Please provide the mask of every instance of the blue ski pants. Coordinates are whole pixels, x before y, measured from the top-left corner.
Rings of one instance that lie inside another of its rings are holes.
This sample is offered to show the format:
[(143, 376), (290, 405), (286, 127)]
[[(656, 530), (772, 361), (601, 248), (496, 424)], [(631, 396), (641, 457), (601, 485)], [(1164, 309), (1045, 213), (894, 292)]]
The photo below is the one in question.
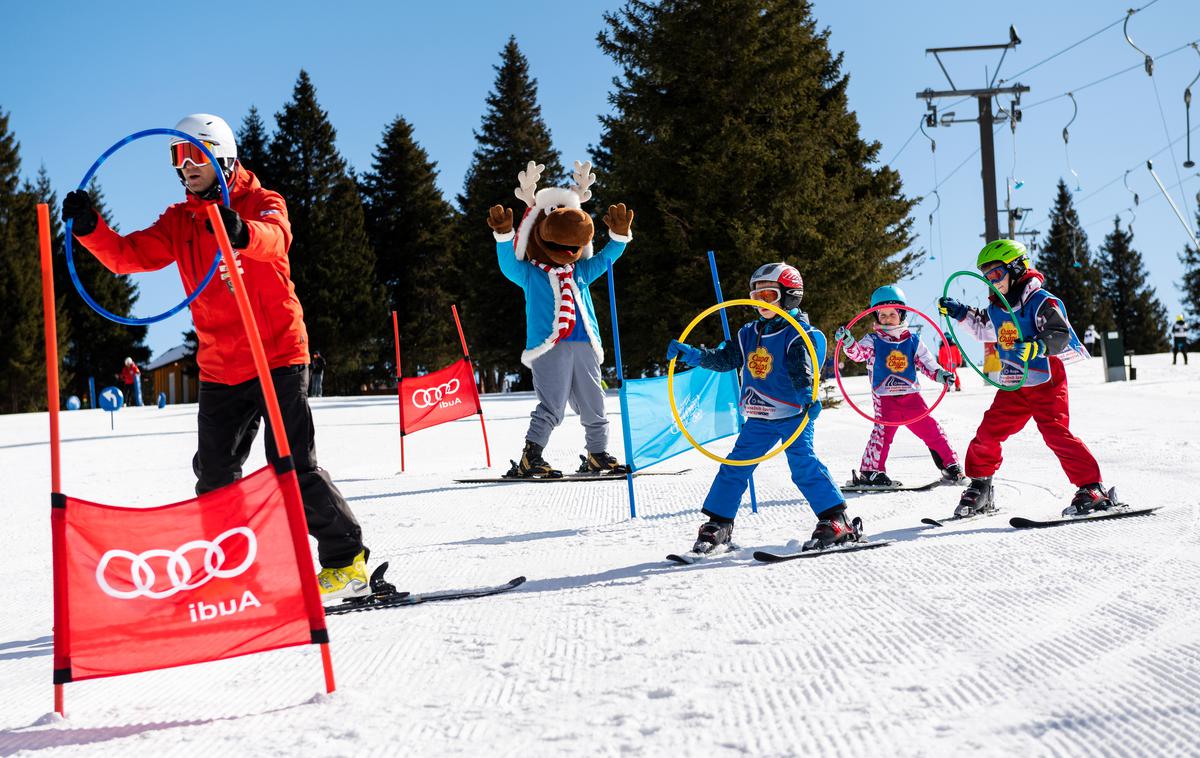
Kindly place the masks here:
[[(817, 458), (813, 447), (814, 425), (811, 421), (798, 438), (784, 453), (791, 471), (792, 480), (817, 514), (845, 502), (841, 492), (825, 465)], [(765, 454), (773, 445), (790, 437), (804, 417), (804, 413), (778, 420), (746, 419), (728, 459), (732, 460), (748, 460)], [(703, 505), (703, 512), (707, 515), (731, 519), (735, 517), (751, 476), (757, 465), (737, 466), (722, 463)]]

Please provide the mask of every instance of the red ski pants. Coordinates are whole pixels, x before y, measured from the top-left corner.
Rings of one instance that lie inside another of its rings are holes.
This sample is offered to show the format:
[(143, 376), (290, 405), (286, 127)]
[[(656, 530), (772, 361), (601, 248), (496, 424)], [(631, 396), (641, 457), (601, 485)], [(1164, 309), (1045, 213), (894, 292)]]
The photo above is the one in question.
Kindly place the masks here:
[(966, 453), (965, 474), (973, 478), (991, 477), (1002, 463), (1001, 445), (1009, 437), (1021, 430), (1032, 417), (1049, 448), (1054, 452), (1070, 482), (1078, 486), (1102, 481), (1098, 463), (1085, 444), (1069, 431), (1069, 400), (1067, 379), (1061, 359), (1051, 357), (1051, 380), (1042, 384), (1013, 391), (998, 391), (992, 405), (985, 413), (979, 428)]

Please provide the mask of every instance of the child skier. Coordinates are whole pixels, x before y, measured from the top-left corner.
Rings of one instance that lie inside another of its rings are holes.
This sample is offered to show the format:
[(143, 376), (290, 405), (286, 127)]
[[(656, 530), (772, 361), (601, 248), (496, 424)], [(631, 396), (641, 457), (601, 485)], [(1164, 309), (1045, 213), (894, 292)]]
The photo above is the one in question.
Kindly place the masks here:
[[(866, 362), (872, 391), (874, 417), (883, 421), (896, 422), (920, 417), (928, 407), (919, 392), (918, 371), (946, 386), (954, 381), (954, 373), (938, 366), (928, 348), (905, 326), (907, 311), (896, 308), (884, 308), (874, 312), (875, 330), (856, 342), (846, 326), (839, 326), (834, 334), (848, 358), (857, 362)], [(898, 487), (901, 483), (890, 479), (886, 472), (886, 464), (892, 441), (899, 427), (875, 423), (860, 464), (861, 477), (855, 472), (853, 484), (884, 488)], [(904, 425), (928, 446), (938, 468), (947, 482), (956, 483), (964, 479), (962, 470), (942, 428), (929, 414), (922, 419)], [(907, 304), (905, 294), (899, 287), (888, 285), (876, 289), (871, 297), (871, 307)]]
[[(773, 311), (759, 307), (760, 318), (741, 327), (735, 341), (726, 341), (714, 349), (700, 349), (672, 339), (666, 358), (680, 357), (681, 362), (715, 371), (742, 370), (741, 412), (747, 419), (728, 458), (742, 461), (765, 454), (775, 442), (788, 439), (807, 415), (810, 421), (799, 437), (785, 451), (794, 482), (816, 513), (819, 522), (803, 550), (820, 549), (860, 539), (861, 520), (847, 521), (844, 498), (826, 468), (813, 452), (814, 422), (822, 408), (819, 402), (811, 402), (813, 381), (818, 380), (805, 343), (795, 329)], [(754, 467), (722, 464), (701, 510), (710, 520), (701, 527), (692, 552), (712, 555), (730, 550), (734, 518)], [(803, 294), (803, 281), (797, 269), (783, 262), (763, 265), (750, 277), (751, 298), (780, 306), (802, 324), (815, 346), (819, 364), (825, 356), (825, 337), (809, 324), (799, 307)]]
[[(1003, 239), (986, 244), (977, 257), (977, 268), (995, 286), (1015, 312), (1017, 324), (993, 292), (987, 310), (973, 309), (951, 298), (939, 298), (939, 312), (966, 324), (977, 339), (995, 343), (1001, 365), (999, 384), (1017, 386), (1028, 364), (1028, 378), (1019, 390), (998, 391), (966, 453), (965, 470), (971, 480), (955, 512), (955, 517), (967, 517), (995, 510), (992, 476), (1002, 463), (1001, 445), (1008, 437), (1022, 429), (1031, 417), (1077, 491), (1063, 516), (1083, 515), (1116, 507), (1111, 492), (1104, 489), (1098, 463), (1083, 442), (1069, 431), (1069, 395), (1064, 363), (1089, 357), (1070, 325), (1062, 301), (1041, 287), (1045, 276), (1031, 268), (1026, 248), (1020, 242)], [(1018, 324), (1022, 338), (1017, 340)]]

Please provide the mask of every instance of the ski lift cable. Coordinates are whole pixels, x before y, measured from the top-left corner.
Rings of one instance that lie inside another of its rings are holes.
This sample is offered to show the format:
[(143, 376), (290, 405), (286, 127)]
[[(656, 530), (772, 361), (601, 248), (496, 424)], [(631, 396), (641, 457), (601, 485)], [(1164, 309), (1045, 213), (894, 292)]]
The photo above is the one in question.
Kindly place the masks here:
[(1074, 189), (1075, 193), (1081, 191), (1079, 180), (1079, 175), (1073, 168), (1070, 156), (1069, 147), (1069, 128), (1074, 122), (1078, 115), (1078, 106), (1076, 101), (1072, 92), (1068, 92), (1073, 108), (1073, 113), (1069, 121), (1063, 128), (1062, 133), (1062, 137), (1064, 144), (1064, 151), (1069, 172), (1074, 176), (1076, 185)]
[[(1071, 44), (1036, 63), (1000, 81), (1002, 83), (1012, 81), (1086, 42), (1119, 24), (1128, 18), (1128, 13), (1098, 30)], [(1140, 8), (1129, 12), (1134, 13), (1140, 12), (1155, 4), (1159, 0), (1153, 0)]]
[[(1111, 218), (1114, 214), (1113, 212), (1109, 212), (1081, 226), (1082, 229), (1088, 229), (1102, 222)], [(1195, 174), (1185, 178), (1182, 184), (1171, 185), (1170, 189), (1178, 189), (1190, 182), (1200, 177), (1200, 174)], [(1148, 201), (1154, 200), (1162, 194), (1161, 192), (1156, 190), (1145, 198)], [(1132, 213), (1136, 219), (1136, 213), (1132, 206), (1126, 206), (1123, 210)], [(1114, 213), (1120, 214), (1122, 210), (1118, 210)]]
[(1170, 194), (1155, 171), (1153, 165), (1152, 161), (1146, 161), (1146, 167), (1163, 195), (1166, 199), (1175, 215), (1186, 230), (1194, 246), (1200, 249), (1200, 241), (1198, 241), (1195, 232), (1179, 210)]
[[(1083, 85), (1072, 88), (1068, 91), (1044, 99), (1023, 107), (1025, 111), (1068, 96), (1068, 92), (1078, 93), (1082, 91), (1139, 68), (1144, 68), (1144, 64), (1135, 64)], [(1173, 49), (1154, 57), (1154, 61), (1160, 61), (1165, 58), (1200, 42), (1200, 38), (1185, 43)]]

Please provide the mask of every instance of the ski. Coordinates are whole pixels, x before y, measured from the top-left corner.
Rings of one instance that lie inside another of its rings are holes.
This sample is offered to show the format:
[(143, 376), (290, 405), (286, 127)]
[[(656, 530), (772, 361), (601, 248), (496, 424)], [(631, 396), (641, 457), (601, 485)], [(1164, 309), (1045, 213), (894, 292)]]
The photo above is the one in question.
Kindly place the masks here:
[(895, 540), (884, 540), (876, 542), (859, 541), (844, 547), (835, 547), (790, 553), (780, 554), (764, 551), (757, 551), (752, 555), (756, 560), (766, 563), (775, 563), (804, 558), (810, 558), (861, 551), (890, 545)]
[[(471, 478), (453, 479), (457, 483), (527, 483), (536, 482), (540, 483), (608, 481), (613, 480), (623, 480), (629, 475), (624, 473), (575, 473), (554, 477), (505, 477)], [(652, 476), (676, 476), (684, 474), (692, 470), (688, 468), (683, 470), (667, 472), (648, 472), (638, 471), (632, 473), (633, 477)]]
[(740, 549), (737, 545), (731, 543), (723, 547), (720, 551), (705, 553), (698, 553), (694, 551), (690, 551), (680, 554), (670, 554), (666, 556), (667, 560), (677, 564), (686, 565), (690, 565), (711, 560), (719, 557), (726, 556)]
[(1097, 515), (1092, 515), (1077, 517), (1068, 517), (1046, 520), (1036, 520), (1019, 517), (1012, 517), (1009, 523), (1013, 528), (1020, 529), (1054, 527), (1074, 523), (1092, 522), (1138, 516), (1147, 515), (1159, 510), (1159, 507), (1146, 508), (1130, 510), (1119, 510), (1115, 512), (1105, 511), (1101, 512)]
[(947, 482), (944, 480), (940, 479), (923, 485), (915, 486), (879, 486), (861, 485), (848, 483), (841, 486), (840, 489), (843, 493), (875, 493), (898, 492), (910, 492), (927, 491)]
[(999, 508), (994, 510), (968, 516), (953, 516), (940, 520), (929, 518), (921, 518), (921, 524), (933, 527), (942, 527), (948, 524), (978, 519), (995, 515), (999, 512)]
[(417, 605), (428, 602), (486, 597), (506, 592), (519, 586), (527, 580), (524, 576), (519, 576), (501, 585), (489, 586), (458, 590), (449, 590), (424, 593), (412, 593), (398, 590), (382, 577), (389, 564), (385, 561), (371, 574), (371, 594), (363, 597), (344, 599), (340, 603), (326, 606), (324, 611), (326, 616), (387, 608)]

